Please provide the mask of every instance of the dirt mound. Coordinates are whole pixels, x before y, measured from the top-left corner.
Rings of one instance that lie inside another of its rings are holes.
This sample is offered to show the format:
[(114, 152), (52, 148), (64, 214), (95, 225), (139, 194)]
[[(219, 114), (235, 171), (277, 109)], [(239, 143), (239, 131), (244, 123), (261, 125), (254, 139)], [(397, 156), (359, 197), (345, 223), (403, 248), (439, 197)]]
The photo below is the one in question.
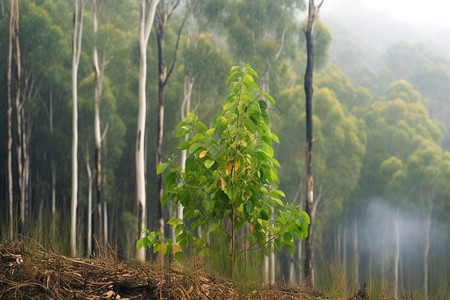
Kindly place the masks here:
[(5, 243), (0, 245), (0, 299), (302, 299), (306, 300), (326, 298), (304, 286), (279, 286), (263, 285), (246, 295), (240, 293), (233, 282), (200, 272), (190, 273), (158, 268), (148, 264), (137, 266), (132, 266), (116, 260), (100, 259), (77, 259), (69, 258), (41, 248), (40, 246), (32, 247), (19, 243)]

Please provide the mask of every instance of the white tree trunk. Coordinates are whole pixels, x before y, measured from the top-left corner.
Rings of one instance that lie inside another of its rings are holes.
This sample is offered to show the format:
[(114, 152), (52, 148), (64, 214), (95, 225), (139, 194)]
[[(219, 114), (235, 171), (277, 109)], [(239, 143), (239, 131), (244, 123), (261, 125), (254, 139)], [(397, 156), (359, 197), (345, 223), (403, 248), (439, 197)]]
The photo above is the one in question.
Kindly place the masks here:
[(104, 244), (106, 253), (108, 253), (106, 250), (107, 250), (108, 242), (108, 216), (107, 203), (105, 200), (103, 203), (103, 222), (104, 234), (103, 238), (104, 240)]
[[(191, 100), (192, 92), (194, 83), (194, 79), (190, 74), (186, 74), (185, 76), (184, 89), (184, 98), (181, 107), (181, 120), (183, 120), (188, 116), (186, 115), (190, 112)], [(187, 150), (181, 150), (181, 159), (180, 157), (182, 169), (183, 173), (185, 171), (185, 167), (187, 156)], [(177, 217), (181, 219), (183, 219), (183, 207), (180, 203), (177, 208)], [(184, 136), (182, 140), (187, 141), (188, 137), (189, 136)]]
[(79, 61), (80, 57), (83, 23), (83, 16), (86, 0), (74, 0), (74, 19), (73, 30), (72, 53), (72, 90), (73, 112), (72, 128), (73, 132), (72, 147), (72, 183), (71, 206), (71, 216), (70, 239), (70, 256), (75, 257), (77, 253), (76, 236), (76, 229), (78, 197), (78, 119), (77, 96), (77, 81)]
[(271, 246), (270, 263), (270, 282), (273, 286), (275, 283), (275, 266), (276, 262), (275, 258), (274, 247), (273, 242)]
[(423, 271), (424, 275), (424, 287), (425, 299), (427, 300), (428, 298), (428, 265), (429, 251), (431, 240), (431, 228), (432, 210), (432, 206), (431, 206), (425, 218), (425, 241), (423, 257), (424, 263), (424, 267)]
[(11, 241), (14, 237), (13, 202), (13, 182), (12, 159), (12, 81), (13, 47), (13, 43), (15, 39), (15, 28), (16, 22), (15, 17), (15, 7), (16, 3), (14, 1), (10, 1), (10, 13), (9, 36), (8, 61), (7, 82), (7, 97), (8, 105), (7, 109), (8, 137), (8, 186), (9, 208), (9, 237)]
[(22, 114), (23, 104), (21, 101), (21, 86), (20, 88), (21, 80), (21, 63), (18, 30), (19, 32), (19, 8), (17, 0), (13, 0), (10, 5), (11, 9), (10, 29), (11, 29), (13, 48), (14, 46), (13, 55), (15, 59), (16, 67), (16, 82), (15, 103), (16, 113), (17, 141), (16, 145), (18, 177), (18, 183), (20, 195), (20, 216), (19, 229), (21, 234), (24, 234), (25, 214), (25, 190), (23, 184), (24, 180), (23, 171), (23, 143), (22, 127), (23, 129), (22, 120)]
[[(264, 254), (263, 261), (263, 267), (262, 265), (263, 273), (263, 282), (265, 283), (269, 283), (270, 281), (270, 261), (269, 256), (265, 256)], [(269, 236), (266, 236), (266, 243), (269, 239)]]
[(89, 162), (88, 155), (87, 154), (86, 162), (86, 166), (88, 177), (88, 210), (87, 231), (87, 255), (89, 258), (92, 252), (92, 177), (91, 170)]
[(354, 219), (353, 237), (353, 241), (354, 269), (354, 278), (356, 282), (359, 282), (359, 261), (358, 242), (358, 226), (356, 213)]
[(289, 284), (291, 284), (292, 285), (296, 283), (295, 276), (296, 272), (297, 273), (295, 269), (295, 265), (294, 258), (295, 258), (294, 254), (289, 256), (290, 257), (289, 272)]
[(400, 238), (399, 217), (399, 208), (396, 208), (396, 213), (394, 222), (395, 230), (395, 244), (394, 265), (394, 298), (398, 299), (399, 278), (399, 269), (400, 249)]
[[(146, 0), (140, 0), (139, 42), (140, 61), (139, 78), (138, 103), (137, 137), (136, 144), (136, 181), (137, 197), (139, 216), (139, 227), (140, 237), (143, 237), (143, 230), (147, 227), (146, 202), (145, 176), (144, 145), (145, 130), (146, 116), (146, 89), (147, 67), (147, 47), (151, 29), (159, 0), (155, 0), (151, 1), (151, 5), (147, 14)], [(145, 261), (145, 249), (142, 248), (137, 251), (136, 258), (141, 261)]]

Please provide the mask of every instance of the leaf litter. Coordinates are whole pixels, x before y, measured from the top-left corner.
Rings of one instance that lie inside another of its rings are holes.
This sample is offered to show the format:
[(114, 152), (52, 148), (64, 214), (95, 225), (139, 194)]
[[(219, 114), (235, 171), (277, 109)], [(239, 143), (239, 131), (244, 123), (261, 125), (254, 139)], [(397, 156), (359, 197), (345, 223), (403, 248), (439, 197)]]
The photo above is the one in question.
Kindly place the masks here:
[(258, 288), (246, 293), (240, 292), (235, 283), (230, 280), (206, 273), (200, 269), (196, 271), (186, 271), (154, 266), (149, 263), (133, 265), (118, 260), (116, 255), (110, 255), (111, 259), (105, 257), (92, 259), (70, 258), (45, 249), (36, 243), (31, 246), (20, 242), (5, 242), (0, 245), (0, 299), (152, 299), (286, 299), (295, 299), (312, 300), (327, 299), (323, 294), (304, 285), (293, 286), (284, 284), (280, 285), (254, 285)]

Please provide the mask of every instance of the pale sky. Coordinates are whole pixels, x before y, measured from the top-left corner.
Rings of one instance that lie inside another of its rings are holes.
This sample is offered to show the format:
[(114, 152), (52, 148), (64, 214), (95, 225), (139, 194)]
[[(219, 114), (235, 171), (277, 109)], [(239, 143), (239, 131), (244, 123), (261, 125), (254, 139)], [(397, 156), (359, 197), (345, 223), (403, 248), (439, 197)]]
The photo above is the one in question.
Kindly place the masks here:
[(325, 0), (322, 8), (323, 14), (331, 13), (331, 10), (336, 6), (349, 6), (348, 9), (351, 10), (353, 5), (358, 4), (355, 6), (364, 6), (371, 10), (387, 12), (393, 16), (397, 20), (405, 22), (416, 27), (420, 26), (431, 27), (446, 27), (450, 29), (450, 0)]

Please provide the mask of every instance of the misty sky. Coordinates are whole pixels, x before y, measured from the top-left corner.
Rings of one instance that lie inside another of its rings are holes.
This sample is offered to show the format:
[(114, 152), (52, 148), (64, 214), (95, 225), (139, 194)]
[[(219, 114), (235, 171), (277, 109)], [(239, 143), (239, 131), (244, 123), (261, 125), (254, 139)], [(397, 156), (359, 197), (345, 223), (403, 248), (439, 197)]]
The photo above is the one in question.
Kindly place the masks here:
[(348, 6), (349, 11), (356, 13), (361, 9), (365, 10), (366, 9), (389, 14), (396, 19), (400, 21), (405, 22), (415, 27), (446, 27), (450, 29), (450, 0), (325, 0), (321, 13), (328, 14), (332, 13), (333, 8), (337, 6), (343, 7)]

